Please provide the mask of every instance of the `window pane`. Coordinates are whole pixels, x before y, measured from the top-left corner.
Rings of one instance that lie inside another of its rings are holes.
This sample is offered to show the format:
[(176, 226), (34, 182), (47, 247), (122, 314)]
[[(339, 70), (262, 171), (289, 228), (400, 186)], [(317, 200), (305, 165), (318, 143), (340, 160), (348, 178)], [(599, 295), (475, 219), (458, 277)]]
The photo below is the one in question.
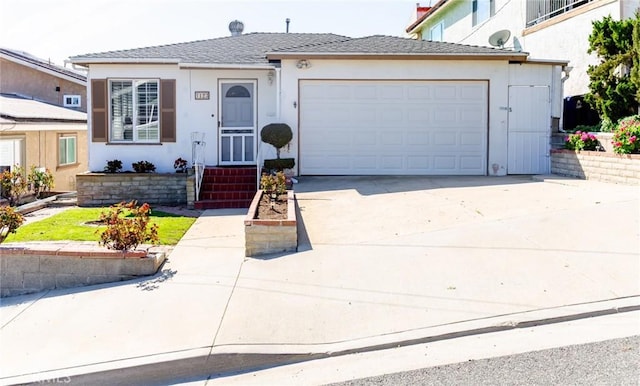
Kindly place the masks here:
[(68, 137), (66, 143), (67, 141), (67, 163), (75, 163), (76, 161), (76, 138), (74, 137)]
[(111, 120), (111, 139), (116, 141), (133, 139), (132, 133), (133, 113), (133, 102), (132, 81), (111, 81), (111, 104), (110, 108)]
[(244, 137), (245, 141), (245, 147), (244, 152), (245, 150), (244, 158), (245, 156), (245, 161), (253, 161), (254, 159), (254, 151), (253, 149), (254, 145), (253, 136), (246, 136)]
[(243, 137), (239, 136), (234, 136), (233, 139), (233, 161), (242, 161), (243, 151), (242, 152), (243, 142)]
[(230, 161), (230, 150), (231, 152), (230, 145), (230, 137), (224, 136), (226, 137), (221, 137), (221, 160), (224, 161)]
[(136, 110), (137, 114), (136, 121), (136, 126), (137, 140), (146, 141), (155, 141), (159, 140), (159, 130), (158, 91), (159, 87), (157, 81), (143, 81), (137, 82), (136, 91)]
[(67, 142), (64, 138), (60, 138), (59, 141), (59, 164), (62, 165), (67, 163), (66, 158), (67, 160)]

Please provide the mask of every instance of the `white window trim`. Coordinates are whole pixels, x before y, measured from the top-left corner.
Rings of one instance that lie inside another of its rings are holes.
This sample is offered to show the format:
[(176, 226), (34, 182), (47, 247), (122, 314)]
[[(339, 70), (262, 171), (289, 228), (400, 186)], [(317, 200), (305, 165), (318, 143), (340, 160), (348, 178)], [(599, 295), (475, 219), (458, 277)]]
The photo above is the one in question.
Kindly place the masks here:
[[(68, 158), (65, 163), (60, 162), (60, 158), (61, 154), (59, 154), (58, 161), (58, 165), (61, 166), (72, 165), (77, 163), (77, 143), (78, 145), (77, 136), (75, 135), (61, 135), (58, 139), (58, 150), (60, 153), (60, 147), (61, 141), (66, 141), (73, 140), (74, 142), (74, 156), (73, 154), (74, 159), (72, 162), (68, 162)], [(66, 155), (65, 153), (65, 157), (66, 159)]]
[[(64, 95), (63, 98), (63, 106), (66, 107), (81, 107), (81, 95)], [(71, 98), (72, 99), (72, 103), (67, 103), (67, 98)]]
[[(161, 143), (160, 109), (161, 101), (161, 83), (159, 78), (114, 78), (108, 80), (108, 98), (107, 102), (109, 107), (108, 118), (109, 141), (115, 143), (130, 143), (153, 144)], [(158, 111), (158, 136), (157, 140), (142, 140), (138, 139), (138, 133), (135, 129), (135, 123), (137, 120), (137, 105), (135, 94), (133, 98), (133, 115), (132, 119), (133, 125), (132, 140), (120, 139), (113, 139), (113, 125), (111, 113), (112, 83), (115, 82), (132, 82), (132, 89), (135, 89), (138, 84), (151, 81), (156, 82), (158, 89), (157, 107)]]

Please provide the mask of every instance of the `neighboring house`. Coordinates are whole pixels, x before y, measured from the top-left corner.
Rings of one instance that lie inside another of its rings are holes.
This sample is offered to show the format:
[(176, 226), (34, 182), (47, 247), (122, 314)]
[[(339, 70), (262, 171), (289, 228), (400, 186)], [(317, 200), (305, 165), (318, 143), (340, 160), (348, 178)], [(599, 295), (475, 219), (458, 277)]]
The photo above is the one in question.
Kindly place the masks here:
[[(615, 20), (622, 20), (633, 17), (640, 6), (639, 0), (440, 0), (433, 2), (433, 6), (427, 8), (418, 6), (416, 20), (405, 30), (408, 34), (417, 39), (449, 42), (462, 44), (490, 46), (489, 38), (494, 35), (493, 43), (515, 51), (529, 52), (530, 58), (556, 59), (569, 61), (564, 70), (565, 128), (571, 128), (578, 124), (593, 123), (594, 114), (581, 99), (588, 91), (589, 78), (587, 74), (587, 67), (598, 62), (596, 56), (587, 53), (589, 47), (588, 38), (592, 29), (592, 21), (601, 19), (606, 16), (610, 16)], [(502, 42), (500, 36), (505, 36)]]
[(282, 122), (291, 126), (295, 136), (282, 156), (296, 158), (295, 174), (304, 175), (491, 175), (549, 173), (549, 139), (552, 117), (559, 117), (562, 99), (561, 68), (565, 63), (557, 61), (532, 61), (526, 53), (509, 50), (381, 36), (353, 38), (331, 34), (279, 33), (236, 34), (231, 36), (186, 43), (73, 56), (71, 62), (89, 68), (89, 170), (102, 170), (108, 160), (119, 159), (128, 171), (132, 162), (151, 161), (159, 172), (173, 172), (173, 161), (180, 157), (192, 160), (193, 139), (205, 139), (206, 165), (225, 167), (261, 164), (261, 160), (276, 155), (271, 146), (259, 142), (259, 130), (269, 123)]
[(86, 76), (77, 72), (47, 62), (32, 56), (24, 52), (0, 48), (0, 93), (7, 93), (19, 95), (28, 98), (85, 112), (87, 111), (86, 96)]
[(75, 175), (87, 170), (88, 157), (86, 144), (87, 140), (87, 114), (83, 112), (60, 107), (10, 94), (0, 94), (0, 170), (12, 169), (16, 164), (24, 167), (28, 171), (31, 166), (50, 169), (54, 177), (55, 191), (75, 191)]
[(0, 168), (13, 168), (16, 164), (28, 169), (32, 166), (49, 169), (55, 177), (55, 191), (75, 191), (75, 174), (86, 171), (88, 163), (87, 144), (87, 120), (86, 75), (44, 61), (24, 52), (0, 48)]

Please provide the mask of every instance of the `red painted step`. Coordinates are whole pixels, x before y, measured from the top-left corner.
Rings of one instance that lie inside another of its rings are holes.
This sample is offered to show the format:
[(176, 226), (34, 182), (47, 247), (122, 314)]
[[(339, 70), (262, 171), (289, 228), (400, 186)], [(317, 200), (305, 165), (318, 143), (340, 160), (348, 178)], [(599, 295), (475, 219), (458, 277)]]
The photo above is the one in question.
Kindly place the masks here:
[(257, 176), (257, 171), (256, 167), (208, 167), (204, 170), (199, 199), (194, 203), (195, 209), (247, 208), (248, 208), (256, 192)]

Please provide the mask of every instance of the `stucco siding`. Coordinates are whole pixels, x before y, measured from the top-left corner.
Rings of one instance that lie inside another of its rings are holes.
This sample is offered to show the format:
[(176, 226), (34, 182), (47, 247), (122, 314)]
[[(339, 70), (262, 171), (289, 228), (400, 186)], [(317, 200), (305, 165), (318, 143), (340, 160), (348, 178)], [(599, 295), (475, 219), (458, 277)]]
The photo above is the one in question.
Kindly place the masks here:
[[(168, 143), (134, 146), (128, 144), (106, 143), (92, 143), (88, 137), (92, 155), (89, 166), (90, 171), (101, 171), (109, 160), (118, 159), (122, 161), (124, 170), (132, 170), (131, 163), (145, 160), (155, 164), (157, 172), (173, 172), (173, 161), (180, 157), (192, 162), (192, 149), (191, 136), (193, 132), (205, 133), (205, 164), (210, 165), (218, 165), (218, 122), (219, 114), (218, 91), (219, 81), (236, 80), (257, 80), (257, 134), (267, 124), (277, 121), (276, 79), (269, 83), (266, 70), (182, 69), (175, 65), (92, 65), (90, 76), (93, 79), (107, 78), (112, 79), (141, 79), (145, 78), (156, 79), (176, 79), (176, 112), (177, 137), (175, 143)], [(197, 91), (209, 91), (210, 100), (195, 100), (194, 93)], [(88, 115), (89, 127), (91, 127), (91, 114)]]
[[(63, 99), (64, 95), (81, 95), (81, 106), (78, 110), (87, 112), (86, 89), (85, 84), (81, 84), (57, 77), (47, 73), (4, 59), (0, 59), (0, 93), (15, 93), (33, 98), (34, 99), (53, 104), (63, 106)], [(57, 86), (60, 90), (56, 91)]]

